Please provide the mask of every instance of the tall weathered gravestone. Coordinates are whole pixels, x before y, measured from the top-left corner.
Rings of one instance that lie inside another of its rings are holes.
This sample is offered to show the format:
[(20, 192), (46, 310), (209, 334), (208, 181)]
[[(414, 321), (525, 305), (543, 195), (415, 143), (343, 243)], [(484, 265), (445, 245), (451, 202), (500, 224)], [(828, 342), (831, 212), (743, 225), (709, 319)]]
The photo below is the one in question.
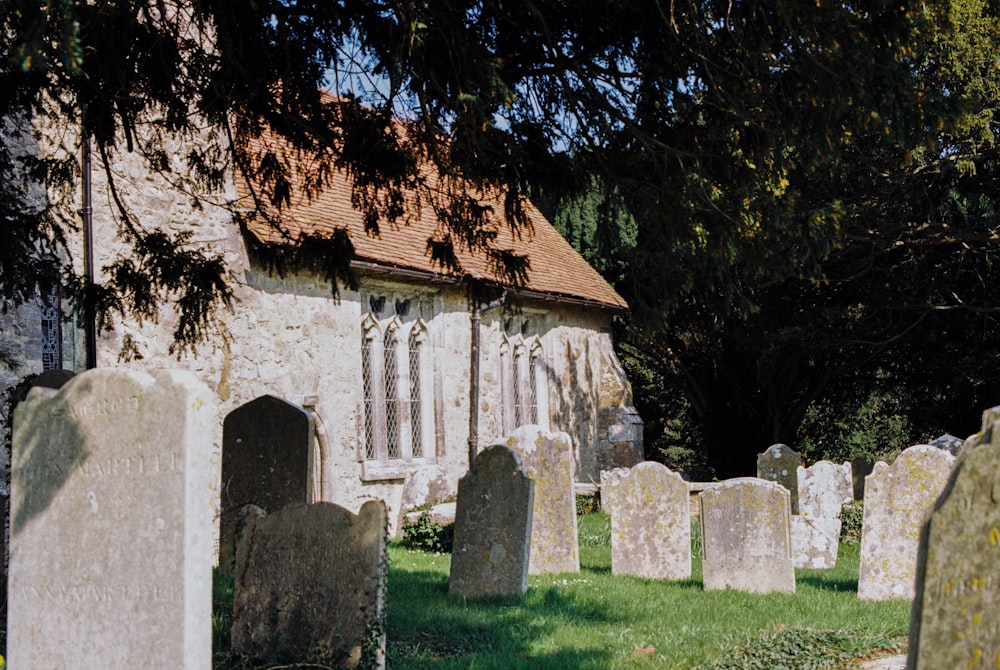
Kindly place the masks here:
[(853, 499), (853, 489), (850, 464), (837, 465), (827, 461), (820, 461), (807, 468), (798, 466), (797, 473), (799, 504), (799, 514), (792, 516), (792, 548), (795, 567), (806, 567), (816, 569), (826, 569), (835, 567), (838, 553), (841, 526), (840, 515), (843, 504)]
[(917, 563), (916, 591), (912, 610), (908, 660), (908, 670), (935, 670), (939, 668), (1000, 668), (1000, 406), (984, 412), (983, 427), (978, 438), (962, 449), (951, 475), (922, 531)]
[(798, 486), (797, 469), (802, 463), (802, 455), (783, 444), (774, 444), (757, 456), (757, 478), (777, 482), (789, 491), (791, 510), (793, 514), (798, 512)]
[(896, 458), (891, 467), (883, 462), (876, 463), (872, 473), (866, 478), (864, 514), (859, 572), (858, 597), (864, 600), (881, 600), (893, 598), (913, 598), (918, 544), (921, 525), (935, 500), (944, 488), (955, 459), (947, 452), (928, 445), (917, 445), (907, 449)]
[(367, 501), (356, 515), (332, 503), (295, 503), (259, 519), (242, 538), (237, 551), (232, 636), (233, 651), (267, 657), (282, 654), (297, 655), (317, 647), (333, 654), (337, 663), (350, 667), (384, 667), (386, 574), (387, 511), (383, 501)]
[(491, 596), (522, 595), (526, 594), (534, 491), (534, 484), (521, 467), (520, 458), (510, 448), (493, 444), (475, 458), (472, 470), (460, 479), (449, 582), (449, 593), (470, 598)]
[(800, 466), (797, 470), (799, 513), (806, 516), (828, 518), (839, 518), (842, 506), (853, 500), (852, 472), (850, 463), (838, 465), (826, 460), (817, 462), (808, 468)]
[(219, 563), (222, 572), (229, 575), (236, 545), (236, 528), (241, 517), (241, 510), (245, 505), (254, 504), (270, 514), (293, 502), (308, 503), (310, 472), (309, 458), (314, 432), (312, 415), (301, 407), (267, 394), (237, 408), (226, 416), (223, 426), (222, 478)]
[(7, 652), (9, 668), (175, 668), (207, 670), (211, 667), (211, 618), (213, 518), (211, 451), (215, 420), (214, 396), (193, 374), (166, 371), (156, 375), (100, 368), (75, 376), (58, 391), (35, 390), (17, 407), (14, 418)]
[(659, 463), (644, 462), (637, 465), (614, 486), (614, 509), (611, 520), (612, 572), (654, 579), (687, 579), (691, 577), (690, 521), (687, 484), (680, 476)]
[(534, 500), (530, 549), (529, 574), (572, 572), (579, 572), (579, 556), (574, 487), (574, 463), (571, 440), (567, 434), (561, 432), (551, 433), (534, 424), (517, 428), (506, 441), (506, 445), (519, 454), (525, 471), (534, 483)]
[(795, 578), (791, 552), (789, 491), (780, 484), (756, 478), (738, 478), (725, 481), (700, 493), (703, 558), (703, 580), (706, 591), (730, 588), (757, 593), (780, 592), (795, 592)]

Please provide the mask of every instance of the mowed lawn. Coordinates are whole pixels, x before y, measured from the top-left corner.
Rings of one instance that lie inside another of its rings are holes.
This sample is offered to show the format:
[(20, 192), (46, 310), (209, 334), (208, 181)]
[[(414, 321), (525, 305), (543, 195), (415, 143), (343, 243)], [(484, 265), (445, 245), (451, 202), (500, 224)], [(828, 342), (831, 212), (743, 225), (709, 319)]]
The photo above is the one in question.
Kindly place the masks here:
[[(693, 578), (679, 583), (611, 575), (610, 520), (600, 511), (580, 517), (581, 573), (531, 576), (526, 598), (474, 602), (447, 596), (450, 555), (411, 550), (395, 542), (391, 545), (387, 631), (389, 668), (535, 668), (568, 669), (579, 668), (767, 668), (852, 668), (855, 660), (885, 649), (904, 650), (910, 615), (910, 601), (864, 602), (857, 600), (858, 545), (842, 545), (837, 566), (834, 570), (797, 570), (797, 593), (757, 595), (733, 591), (703, 591), (700, 558), (695, 552)], [(697, 551), (699, 541), (696, 527), (693, 542)]]

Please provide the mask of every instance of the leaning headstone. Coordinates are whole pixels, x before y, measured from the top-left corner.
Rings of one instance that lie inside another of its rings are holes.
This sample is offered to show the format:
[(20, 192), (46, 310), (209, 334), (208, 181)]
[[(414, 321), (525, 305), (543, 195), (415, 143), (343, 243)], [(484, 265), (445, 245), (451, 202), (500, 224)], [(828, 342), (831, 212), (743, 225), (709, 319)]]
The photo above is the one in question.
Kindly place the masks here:
[(605, 511), (608, 515), (613, 516), (614, 512), (617, 492), (620, 488), (618, 485), (624, 477), (628, 476), (629, 472), (629, 468), (614, 468), (610, 470), (601, 470), (600, 475), (600, 497), (601, 509)]
[(469, 598), (495, 596), (522, 595), (526, 594), (534, 491), (534, 482), (524, 473), (518, 454), (503, 445), (493, 445), (477, 455), (472, 468), (458, 483), (458, 496), (448, 593)]
[(974, 668), (997, 667), (1000, 660), (1000, 510), (1000, 406), (984, 412), (983, 428), (976, 441), (961, 452), (949, 479), (922, 531), (916, 572), (916, 591), (912, 610), (908, 660), (908, 670), (931, 670), (939, 668)]
[(863, 500), (864, 496), (865, 480), (868, 475), (872, 472), (874, 465), (869, 459), (862, 457), (857, 457), (851, 461), (852, 479), (855, 500)]
[(826, 460), (817, 462), (808, 468), (798, 466), (797, 471), (799, 514), (812, 517), (831, 518), (839, 518), (843, 504), (853, 500), (853, 490), (850, 463), (838, 465)]
[(219, 563), (224, 572), (235, 554), (236, 540), (228, 531), (234, 525), (229, 518), (246, 505), (253, 503), (270, 514), (293, 502), (308, 502), (309, 488), (309, 457), (314, 432), (312, 414), (296, 405), (266, 394), (235, 409), (226, 416), (223, 425), (222, 482), (219, 552)]
[(779, 484), (756, 478), (738, 478), (725, 481), (700, 493), (703, 558), (703, 581), (705, 590), (734, 589), (758, 593), (779, 592), (795, 592), (795, 577), (791, 552), (789, 491)]
[(387, 511), (383, 501), (367, 501), (356, 515), (332, 503), (295, 503), (257, 520), (238, 545), (236, 561), (237, 566), (232, 631), (232, 650), (265, 658), (281, 655), (299, 656), (306, 652), (318, 650), (333, 657), (333, 664), (349, 667), (384, 667), (385, 639), (384, 635), (387, 562)]
[(687, 579), (691, 577), (690, 520), (687, 483), (676, 473), (657, 462), (642, 462), (634, 467), (616, 486), (617, 490), (611, 524), (612, 573), (655, 579)]
[(776, 482), (786, 488), (790, 494), (791, 513), (798, 513), (798, 488), (797, 469), (802, 463), (802, 455), (783, 444), (774, 444), (757, 456), (757, 478)]
[(872, 473), (866, 479), (864, 512), (859, 573), (858, 597), (863, 600), (881, 600), (893, 598), (913, 599), (914, 595), (914, 584), (920, 529), (926, 515), (943, 489), (951, 471), (954, 459), (948, 452), (926, 445), (918, 445), (906, 449), (896, 458), (891, 467), (883, 462), (876, 463)]
[(795, 568), (828, 569), (835, 567), (838, 555), (841, 520), (837, 518), (827, 518), (802, 515), (791, 515), (791, 535), (793, 562)]
[(519, 454), (525, 471), (534, 483), (534, 499), (530, 551), (529, 574), (579, 572), (579, 557), (574, 486), (574, 463), (572, 443), (569, 436), (562, 432), (551, 433), (536, 425), (526, 425), (516, 429), (506, 440), (506, 445)]
[(96, 369), (77, 375), (57, 391), (34, 389), (17, 408), (14, 416), (7, 652), (10, 668), (176, 668), (208, 670), (211, 666), (211, 620), (213, 516), (211, 455), (215, 418), (213, 394), (192, 373), (171, 371), (150, 375), (114, 369)]

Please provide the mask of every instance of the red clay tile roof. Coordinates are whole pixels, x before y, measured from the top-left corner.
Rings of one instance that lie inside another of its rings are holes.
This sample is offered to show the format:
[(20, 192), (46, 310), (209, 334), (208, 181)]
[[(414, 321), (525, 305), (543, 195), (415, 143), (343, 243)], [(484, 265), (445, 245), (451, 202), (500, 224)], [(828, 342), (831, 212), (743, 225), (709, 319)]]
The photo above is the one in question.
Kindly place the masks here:
[[(337, 228), (346, 228), (355, 249), (355, 259), (391, 269), (398, 268), (448, 277), (447, 273), (432, 262), (427, 249), (428, 240), (440, 229), (433, 207), (419, 204), (415, 193), (406, 192), (407, 212), (403, 221), (393, 225), (380, 221), (380, 235), (376, 238), (365, 233), (363, 214), (352, 207), (352, 188), (346, 173), (338, 171), (333, 176), (327, 189), (310, 200), (296, 188), (293, 202), (283, 208), (278, 215), (289, 237), (283, 237), (261, 217), (251, 217), (247, 227), (260, 241), (270, 244), (289, 244), (302, 234), (329, 238)], [(527, 256), (530, 264), (524, 289), (554, 300), (582, 301), (611, 309), (627, 309), (627, 303), (568, 243), (532, 203), (526, 202), (525, 210), (532, 227), (514, 234), (504, 221), (503, 198), (483, 196), (479, 203), (493, 206), (489, 218), (498, 234), (493, 246)], [(480, 279), (496, 280), (483, 253), (469, 253), (455, 244), (455, 252), (464, 272)], [(239, 198), (250, 199), (250, 192), (244, 178), (236, 178)]]

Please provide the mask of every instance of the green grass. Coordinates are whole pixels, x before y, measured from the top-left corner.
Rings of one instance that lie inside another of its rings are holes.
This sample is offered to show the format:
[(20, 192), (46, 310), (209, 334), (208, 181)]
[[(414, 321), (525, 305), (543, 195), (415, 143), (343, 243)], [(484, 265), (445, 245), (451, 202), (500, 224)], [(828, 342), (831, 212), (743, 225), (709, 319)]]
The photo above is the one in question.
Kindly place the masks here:
[(581, 573), (531, 576), (527, 597), (474, 602), (446, 595), (450, 556), (409, 550), (396, 543), (391, 546), (387, 632), (389, 669), (584, 668), (745, 668), (819, 668), (850, 667), (844, 660), (866, 656), (876, 649), (902, 649), (909, 624), (909, 601), (863, 602), (857, 599), (858, 545), (842, 545), (837, 567), (832, 570), (798, 570), (796, 594), (757, 595), (733, 591), (703, 591), (700, 560), (695, 557), (693, 578), (679, 583), (611, 575), (609, 518), (601, 512), (580, 517)]

